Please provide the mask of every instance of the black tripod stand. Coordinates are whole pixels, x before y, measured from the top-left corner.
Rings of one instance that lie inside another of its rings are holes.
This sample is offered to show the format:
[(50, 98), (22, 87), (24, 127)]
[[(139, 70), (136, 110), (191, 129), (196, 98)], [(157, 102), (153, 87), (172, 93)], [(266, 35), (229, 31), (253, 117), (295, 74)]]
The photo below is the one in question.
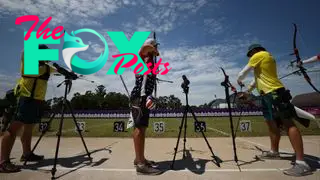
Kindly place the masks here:
[[(77, 130), (80, 135), (82, 142), (85, 148), (87, 154), (91, 161), (92, 160), (90, 154), (86, 145), (74, 114), (70, 103), (67, 99), (67, 95), (68, 95), (71, 89), (72, 85), (72, 80), (78, 79), (77, 78), (77, 76), (66, 76), (65, 74), (65, 80), (58, 85), (57, 87), (59, 87), (63, 84), (65, 84), (65, 89), (64, 98), (62, 103), (61, 112), (61, 117), (59, 127), (59, 129), (57, 133), (58, 139), (57, 138), (56, 150), (55, 154), (54, 165), (51, 171), (52, 176), (51, 179), (55, 179), (56, 167), (59, 149), (61, 133), (62, 133), (62, 130), (64, 118), (64, 114), (66, 110), (66, 108), (68, 108), (72, 115), (74, 123), (75, 123)], [(32, 154), (33, 153), (42, 138), (49, 129), (49, 127), (54, 118), (56, 114), (56, 112), (55, 111), (48, 122), (48, 126), (43, 130), (41, 135), (35, 145), (32, 150)], [(28, 157), (24, 163), (25, 166), (28, 160), (28, 159)]]
[[(229, 76), (226, 74), (224, 69), (222, 68), (221, 68), (224, 74), (225, 78), (223, 82), (221, 82), (221, 85), (225, 87), (225, 91), (226, 99), (228, 106), (229, 116), (231, 132), (233, 146), (234, 156), (234, 161), (236, 162), (239, 169), (240, 170), (239, 164), (238, 161), (236, 146), (235, 141), (235, 136), (233, 123), (232, 116), (232, 112), (230, 102), (229, 88), (232, 88), (233, 91), (237, 91), (236, 90), (232, 85), (229, 80)], [(236, 93), (235, 94), (236, 96)]]
[[(190, 112), (196, 122), (199, 122), (192, 109), (189, 105), (188, 100), (189, 86), (188, 86), (190, 82), (189, 81), (184, 74), (183, 77), (182, 75), (184, 81), (181, 86), (186, 96), (186, 105), (184, 111), (183, 117), (179, 128), (179, 133), (177, 141), (176, 146), (174, 149), (175, 151), (173, 161), (171, 165), (171, 169), (175, 168), (174, 167), (175, 160), (178, 147), (182, 130), (183, 124), (184, 126), (184, 139), (183, 156), (183, 160), (186, 156), (185, 154), (186, 148), (186, 140), (187, 122), (187, 116), (188, 112)], [(204, 139), (207, 145), (210, 150), (217, 166), (220, 167), (220, 162), (221, 160), (214, 154), (212, 149), (204, 133), (201, 128), (201, 132)]]
[[(233, 146), (234, 156), (234, 161), (236, 162), (237, 166), (239, 169), (240, 172), (241, 170), (237, 154), (237, 152), (235, 140), (236, 137), (233, 124), (232, 116), (231, 101), (230, 103), (229, 87), (234, 93), (234, 97), (235, 99), (238, 93), (235, 87), (233, 86), (232, 85), (229, 80), (229, 76), (226, 74), (224, 69), (222, 67), (221, 69), (225, 77), (224, 81), (220, 83), (222, 84), (221, 85), (225, 87), (225, 91), (226, 99), (228, 106), (229, 116), (231, 133)], [(255, 160), (249, 162), (241, 161), (243, 164), (247, 164), (252, 163), (257, 161), (261, 161), (261, 159), (259, 159), (256, 155)], [(241, 111), (238, 123), (239, 123), (241, 115), (242, 115), (242, 108), (241, 106)], [(237, 127), (238, 129), (238, 124)], [(241, 88), (242, 90), (242, 87)]]

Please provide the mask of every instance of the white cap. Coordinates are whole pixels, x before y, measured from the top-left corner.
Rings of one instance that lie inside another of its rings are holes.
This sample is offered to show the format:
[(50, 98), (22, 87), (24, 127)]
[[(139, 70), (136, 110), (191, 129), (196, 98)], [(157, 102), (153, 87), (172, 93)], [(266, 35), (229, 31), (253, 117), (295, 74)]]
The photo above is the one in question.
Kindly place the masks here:
[(145, 42), (144, 44), (146, 45), (150, 44), (148, 45), (152, 45), (155, 46), (157, 44), (156, 40), (152, 39), (153, 38), (148, 38)]

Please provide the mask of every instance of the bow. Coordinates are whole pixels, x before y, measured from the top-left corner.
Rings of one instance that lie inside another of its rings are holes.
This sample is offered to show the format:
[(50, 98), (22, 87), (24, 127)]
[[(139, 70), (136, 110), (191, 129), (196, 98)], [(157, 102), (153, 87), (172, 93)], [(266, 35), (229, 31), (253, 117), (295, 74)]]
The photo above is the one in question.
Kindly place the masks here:
[[(230, 87), (232, 92), (234, 93), (233, 104), (235, 104), (236, 98), (237, 97), (239, 92), (238, 92), (236, 88), (233, 86), (229, 80), (229, 76), (226, 74), (225, 70), (221, 67), (220, 67), (225, 77), (225, 79), (222, 85), (225, 86)], [(241, 91), (240, 92), (242, 92), (242, 88), (245, 86), (243, 85), (241, 86), (239, 87), (241, 87)]]
[(231, 108), (229, 92), (229, 87), (235, 94), (236, 96), (237, 92), (237, 91), (235, 87), (231, 84), (229, 80), (229, 76), (226, 74), (225, 70), (221, 67), (220, 67), (225, 77), (224, 81), (222, 82), (221, 83), (222, 87), (223, 85), (225, 89), (226, 101), (228, 105), (229, 114), (230, 126), (232, 141), (233, 145), (234, 157), (234, 161), (236, 162), (239, 169), (241, 172), (241, 169), (238, 163), (237, 151), (236, 148), (235, 135), (233, 123), (232, 116), (232, 112)]
[[(153, 38), (156, 42), (155, 48), (158, 49), (158, 44), (156, 40), (156, 32), (153, 33)], [(156, 77), (155, 88), (154, 86), (155, 90), (154, 92), (155, 94), (155, 98), (157, 98), (157, 79)], [(157, 56), (154, 56), (154, 61), (156, 65), (157, 63)], [(158, 72), (159, 68), (159, 66), (157, 70)]]
[(244, 92), (242, 90), (245, 85), (241, 85), (240, 87), (240, 91), (239, 91), (233, 86), (229, 80), (229, 76), (226, 74), (225, 70), (221, 67), (220, 67), (225, 77), (225, 79), (223, 83), (222, 81), (222, 85), (227, 87), (230, 88), (232, 89), (230, 90), (234, 93), (233, 95), (233, 97), (234, 95), (232, 104), (235, 105), (236, 103), (236, 98), (237, 100), (237, 108), (239, 103), (240, 110), (239, 117), (236, 128), (234, 134), (235, 138), (236, 136), (237, 130), (239, 126), (239, 123), (242, 117), (243, 109), (245, 104), (249, 105), (253, 107), (258, 107), (253, 101), (255, 100), (253, 99), (248, 99), (244, 97), (239, 97), (237, 96)]
[[(156, 80), (154, 88), (155, 89), (154, 94), (156, 99), (157, 97), (157, 83), (161, 82), (162, 80), (162, 82), (173, 83), (173, 81), (165, 80), (160, 79), (156, 77), (155, 80)], [(153, 36), (153, 38), (156, 42), (155, 47), (157, 50), (158, 52), (158, 45), (159, 45), (161, 44), (157, 42), (156, 38), (156, 34), (154, 31)], [(157, 56), (154, 56), (154, 61), (156, 65), (157, 63)], [(159, 65), (157, 68), (157, 72), (159, 72)], [(157, 76), (156, 74), (155, 76)]]
[[(235, 140), (238, 127), (239, 127), (239, 123), (241, 119), (243, 110), (243, 106), (240, 106), (240, 111), (239, 118), (237, 124), (236, 129), (234, 129), (233, 122), (233, 118), (230, 100), (229, 92), (229, 88), (231, 88), (231, 91), (234, 92), (234, 98), (233, 102), (234, 104), (235, 100), (239, 93), (235, 87), (230, 83), (229, 78), (225, 71), (222, 67), (220, 67), (225, 77), (224, 81), (220, 84), (225, 87), (226, 101), (228, 105), (229, 117), (231, 134), (233, 146), (234, 156), (234, 160), (237, 164), (238, 167), (241, 173), (241, 170), (240, 166), (238, 162), (238, 158), (237, 153), (236, 144)], [(256, 155), (256, 161), (260, 160)], [(240, 92), (242, 92), (242, 87), (244, 86), (241, 86), (241, 90)]]
[(296, 44), (297, 29), (297, 25), (294, 23), (293, 22), (294, 28), (294, 32), (293, 43), (293, 47), (294, 53), (290, 54), (291, 55), (295, 55), (296, 57), (296, 63), (299, 70), (297, 70), (281, 78), (281, 79), (290, 75), (295, 74), (299, 74), (300, 71), (303, 74), (304, 78), (309, 84), (316, 92), (320, 93), (320, 92), (313, 84), (310, 77), (308, 75), (305, 68), (303, 67), (303, 63), (300, 56), (299, 51)]

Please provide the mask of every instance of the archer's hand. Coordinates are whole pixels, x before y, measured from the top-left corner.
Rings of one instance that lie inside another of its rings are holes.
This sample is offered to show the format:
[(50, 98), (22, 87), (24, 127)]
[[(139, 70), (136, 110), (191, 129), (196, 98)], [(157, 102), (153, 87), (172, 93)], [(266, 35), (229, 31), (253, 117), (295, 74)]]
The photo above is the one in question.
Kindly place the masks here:
[(244, 87), (244, 84), (241, 82), (243, 81), (237, 80), (238, 85), (242, 87)]
[(298, 62), (297, 63), (297, 67), (300, 67), (304, 64), (302, 63), (304, 62), (300, 61)]
[(249, 93), (247, 92), (239, 92), (237, 95), (238, 99), (243, 100), (247, 100), (249, 96)]

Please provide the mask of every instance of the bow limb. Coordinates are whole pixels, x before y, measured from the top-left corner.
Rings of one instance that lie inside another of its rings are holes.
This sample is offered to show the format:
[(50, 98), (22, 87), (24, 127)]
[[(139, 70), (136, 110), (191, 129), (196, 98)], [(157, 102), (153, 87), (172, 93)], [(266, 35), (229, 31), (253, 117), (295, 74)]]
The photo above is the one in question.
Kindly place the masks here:
[(304, 78), (308, 83), (316, 92), (320, 93), (320, 92), (313, 84), (310, 77), (308, 75), (305, 68), (303, 66), (303, 61), (302, 63), (301, 58), (299, 52), (299, 51), (296, 44), (297, 28), (297, 26), (294, 22), (293, 26), (294, 24), (294, 30), (293, 45), (294, 55), (296, 56), (296, 60), (297, 66), (302, 74), (303, 74)]
[(162, 79), (157, 78), (155, 79), (159, 82), (163, 81), (161, 82), (173, 83), (173, 81), (166, 80), (162, 80)]

